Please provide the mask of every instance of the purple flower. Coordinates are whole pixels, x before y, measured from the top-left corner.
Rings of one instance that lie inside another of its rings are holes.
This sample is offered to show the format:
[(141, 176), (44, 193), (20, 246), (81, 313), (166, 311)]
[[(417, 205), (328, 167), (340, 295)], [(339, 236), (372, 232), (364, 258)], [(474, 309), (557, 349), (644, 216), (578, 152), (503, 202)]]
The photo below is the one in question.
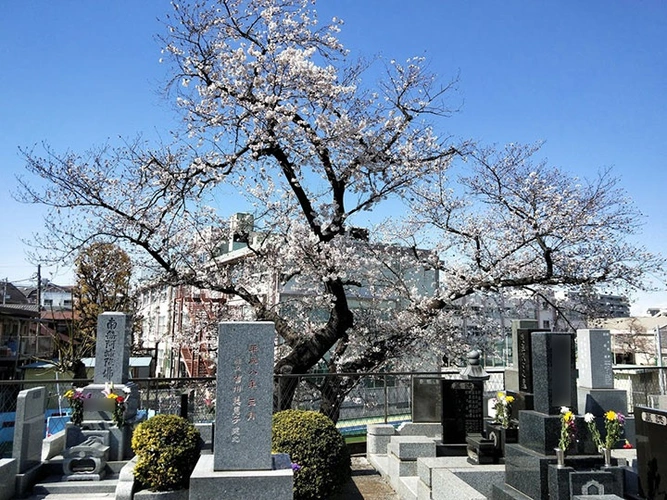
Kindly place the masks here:
[(291, 465), (291, 467), (293, 471), (297, 471), (301, 469), (302, 468), (298, 463), (292, 462)]
[(625, 421), (625, 416), (623, 414), (619, 413), (617, 413), (617, 418), (620, 424), (623, 425), (624, 425)]

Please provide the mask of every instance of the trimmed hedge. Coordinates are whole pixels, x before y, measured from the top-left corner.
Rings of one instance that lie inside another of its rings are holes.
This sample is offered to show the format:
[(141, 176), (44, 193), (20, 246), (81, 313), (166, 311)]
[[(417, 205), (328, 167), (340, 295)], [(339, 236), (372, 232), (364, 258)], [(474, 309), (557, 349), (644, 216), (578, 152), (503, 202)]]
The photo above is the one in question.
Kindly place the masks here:
[(140, 482), (142, 486), (152, 491), (170, 491), (188, 488), (190, 477), (200, 455), (201, 447), (200, 433), (191, 423), (179, 416), (159, 414), (139, 424), (132, 435), (132, 448), (137, 456), (137, 463), (134, 470), (134, 477)]
[(327, 499), (340, 490), (351, 477), (351, 468), (350, 457), (343, 437), (329, 418), (317, 412), (298, 410), (284, 410), (273, 415), (272, 450), (277, 453), (289, 453), (292, 462), (301, 467), (294, 474), (294, 500), (302, 500)]

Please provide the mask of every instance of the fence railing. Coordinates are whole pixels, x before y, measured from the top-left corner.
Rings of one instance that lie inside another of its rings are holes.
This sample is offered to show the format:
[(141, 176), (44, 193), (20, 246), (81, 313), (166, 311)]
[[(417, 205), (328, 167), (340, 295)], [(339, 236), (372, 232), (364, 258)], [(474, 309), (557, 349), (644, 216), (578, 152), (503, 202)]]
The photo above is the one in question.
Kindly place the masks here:
[[(398, 422), (410, 419), (412, 404), (412, 382), (415, 377), (440, 376), (447, 378), (458, 378), (459, 370), (440, 372), (379, 372), (360, 375), (352, 373), (342, 374), (276, 375), (280, 377), (296, 379), (297, 386), (290, 408), (297, 409), (319, 410), (325, 380), (329, 377), (353, 377), (357, 382), (341, 404), (338, 425), (345, 432), (361, 432), (368, 423)], [(132, 380), (138, 385), (141, 396), (140, 409), (148, 416), (158, 413), (180, 414), (195, 423), (212, 422), (215, 418), (216, 379), (212, 377), (197, 378), (150, 378)], [(47, 398), (47, 432), (52, 434), (62, 430), (69, 414), (69, 406), (62, 396), (70, 388), (73, 381), (46, 380), (38, 381), (0, 381), (0, 458), (11, 455), (17, 396), (20, 390), (38, 386), (45, 386)], [(627, 390), (628, 400), (628, 413), (632, 413), (635, 404), (653, 405), (652, 395), (667, 394), (665, 382), (667, 371), (658, 367), (633, 367), (614, 367), (615, 388)], [(503, 368), (486, 368), (491, 376), (485, 384), (485, 395), (490, 396), (505, 388)], [(81, 385), (91, 381), (74, 381)], [(282, 402), (282, 395), (278, 393), (276, 397)]]

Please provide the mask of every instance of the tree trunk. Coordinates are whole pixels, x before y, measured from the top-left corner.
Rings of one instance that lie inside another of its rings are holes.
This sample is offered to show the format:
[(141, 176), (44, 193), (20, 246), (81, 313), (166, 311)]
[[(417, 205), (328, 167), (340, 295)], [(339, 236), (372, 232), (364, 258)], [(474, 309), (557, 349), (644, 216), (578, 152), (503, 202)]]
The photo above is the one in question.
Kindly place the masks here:
[[(305, 374), (316, 365), (335, 344), (341, 340), (346, 341), (347, 330), (353, 326), (353, 314), (349, 308), (343, 284), (339, 279), (326, 283), (326, 290), (335, 297), (334, 306), (330, 312), (328, 321), (324, 328), (317, 332), (313, 336), (294, 345), (289, 353), (277, 362), (274, 369), (275, 375), (298, 375)], [(278, 411), (291, 408), (293, 398), (299, 382), (299, 377), (276, 377), (274, 393), (274, 411)]]
[(361, 377), (359, 376), (348, 376), (344, 377), (338, 376), (328, 376), (322, 386), (321, 391), (322, 398), (319, 412), (331, 418), (336, 424), (340, 417), (341, 407), (346, 397), (357, 384)]

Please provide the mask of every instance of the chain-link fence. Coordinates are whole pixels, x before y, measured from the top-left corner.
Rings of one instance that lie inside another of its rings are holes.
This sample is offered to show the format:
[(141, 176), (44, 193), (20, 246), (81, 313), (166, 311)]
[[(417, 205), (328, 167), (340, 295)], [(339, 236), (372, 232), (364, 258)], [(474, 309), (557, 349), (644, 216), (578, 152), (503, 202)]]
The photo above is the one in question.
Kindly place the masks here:
[[(456, 378), (460, 375), (458, 370), (443, 372), (401, 372), (360, 374), (318, 374), (277, 376), (291, 381), (295, 386), (290, 408), (320, 411), (324, 398), (334, 399), (335, 395), (326, 393), (327, 388), (336, 387), (330, 378), (338, 382), (345, 381), (352, 387), (339, 405), (338, 426), (344, 434), (363, 434), (368, 423), (397, 423), (411, 419), (412, 397), (412, 384), (415, 377), (435, 377)], [(141, 396), (140, 411), (143, 418), (159, 413), (179, 414), (196, 423), (212, 422), (215, 418), (216, 378), (165, 378), (137, 379), (133, 381), (139, 386)], [(0, 381), (0, 458), (11, 456), (17, 396), (20, 390), (38, 386), (45, 386), (47, 395), (46, 428), (47, 435), (56, 433), (63, 429), (69, 418), (70, 409), (63, 395), (72, 385), (72, 381), (47, 380), (43, 381)], [(621, 368), (615, 367), (614, 371), (615, 387), (626, 390), (628, 395), (628, 413), (632, 413), (635, 404), (655, 404), (651, 395), (667, 394), (665, 380), (667, 372), (656, 367), (643, 367)], [(485, 393), (488, 398), (505, 387), (503, 369), (487, 369), (491, 377), (485, 383)], [(275, 396), (281, 407), (285, 407), (284, 395), (277, 390)], [(76, 381), (79, 386), (91, 381)], [(276, 388), (286, 385), (278, 383)]]

